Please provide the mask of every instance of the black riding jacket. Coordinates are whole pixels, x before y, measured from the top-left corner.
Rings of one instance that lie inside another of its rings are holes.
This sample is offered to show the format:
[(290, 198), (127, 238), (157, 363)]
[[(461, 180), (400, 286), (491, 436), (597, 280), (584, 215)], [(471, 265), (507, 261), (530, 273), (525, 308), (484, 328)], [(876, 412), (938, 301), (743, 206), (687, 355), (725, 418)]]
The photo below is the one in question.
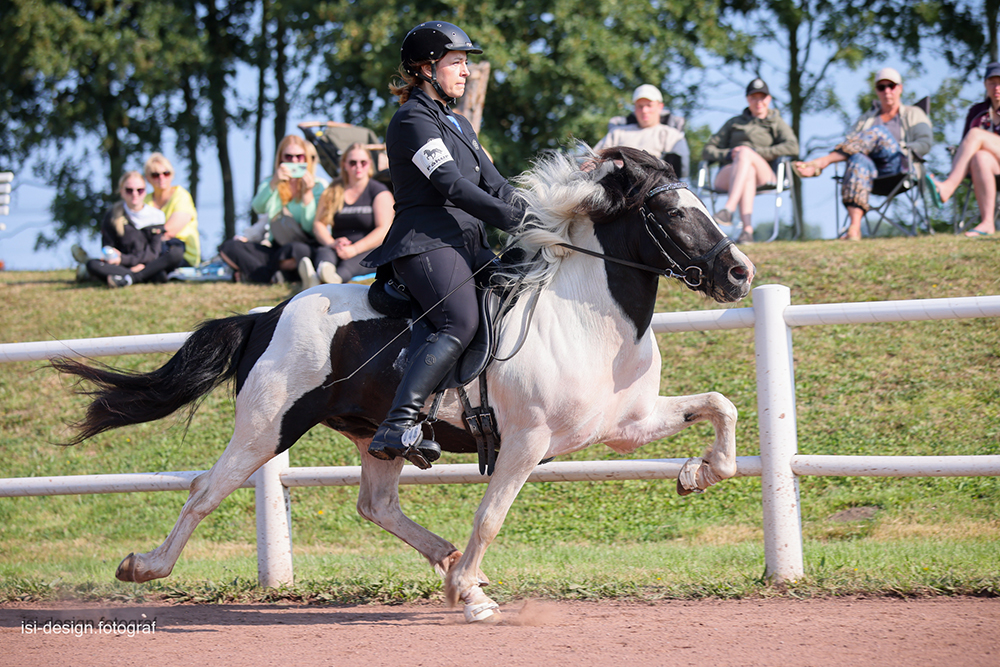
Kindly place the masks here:
[(393, 222), (382, 245), (371, 252), (362, 263), (372, 269), (398, 258), (444, 247), (487, 246), (484, 222), (505, 231), (511, 231), (521, 222), (523, 211), (515, 198), (515, 190), (497, 170), (481, 146), (471, 125), (465, 117), (451, 112), (419, 88), (415, 88), (408, 99), (394, 115), (387, 130), (386, 141), (390, 175), (394, 187), (395, 213)]

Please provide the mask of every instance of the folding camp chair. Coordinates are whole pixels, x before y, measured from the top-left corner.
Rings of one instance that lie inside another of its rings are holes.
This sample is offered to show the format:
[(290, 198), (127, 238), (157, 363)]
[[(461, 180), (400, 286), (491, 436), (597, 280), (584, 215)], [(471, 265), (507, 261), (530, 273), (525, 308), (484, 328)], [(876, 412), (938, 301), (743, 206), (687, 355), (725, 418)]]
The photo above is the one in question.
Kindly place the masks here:
[[(776, 182), (757, 187), (756, 196), (775, 195), (775, 213), (772, 232), (766, 242), (772, 242), (778, 238), (780, 227), (780, 214), (783, 201), (783, 195), (787, 192), (791, 205), (793, 220), (793, 229), (797, 229), (798, 215), (794, 200), (795, 194), (792, 181), (791, 157), (785, 156), (770, 163), (776, 174)], [(703, 161), (699, 163), (697, 185), (698, 190), (702, 199), (709, 199), (713, 212), (718, 210), (721, 199), (728, 198), (729, 192), (725, 190), (717, 190), (714, 186), (715, 177), (720, 166), (718, 163), (710, 163)], [(742, 224), (735, 221), (738, 216), (734, 216), (732, 227), (728, 234), (738, 236), (742, 230)]]
[[(660, 119), (661, 124), (670, 126), (682, 132), (685, 124), (685, 118), (672, 113), (669, 109), (662, 109)], [(608, 133), (623, 126), (638, 123), (634, 111), (625, 116), (615, 116), (610, 119), (608, 123)], [(682, 166), (682, 159), (680, 155), (673, 153), (663, 153), (660, 158), (674, 169), (675, 174), (680, 175)]]
[(375, 178), (391, 187), (391, 182), (388, 177), (388, 161), (385, 151), (385, 145), (378, 142), (378, 138), (374, 131), (364, 127), (330, 121), (307, 121), (298, 125), (307, 139), (316, 148), (321, 165), (331, 178), (337, 178), (339, 174), (339, 166), (342, 153), (353, 144), (358, 143), (371, 152), (376, 162), (376, 173)]
[[(905, 235), (914, 236), (921, 230), (933, 233), (926, 209), (924, 194), (922, 159), (907, 148), (906, 155), (909, 171), (874, 178), (871, 195), (885, 198), (878, 206), (871, 207), (864, 215), (863, 222), (867, 228), (869, 236), (875, 236), (883, 221), (887, 222)], [(898, 196), (911, 211), (909, 224), (888, 216), (891, 206)], [(851, 224), (845, 207), (836, 206), (837, 237), (844, 235)], [(836, 163), (833, 179), (838, 200), (844, 175), (841, 173), (840, 163)], [(914, 105), (920, 107), (929, 116), (930, 102), (929, 97), (924, 97)], [(877, 220), (873, 224), (870, 219), (871, 214), (877, 216)]]

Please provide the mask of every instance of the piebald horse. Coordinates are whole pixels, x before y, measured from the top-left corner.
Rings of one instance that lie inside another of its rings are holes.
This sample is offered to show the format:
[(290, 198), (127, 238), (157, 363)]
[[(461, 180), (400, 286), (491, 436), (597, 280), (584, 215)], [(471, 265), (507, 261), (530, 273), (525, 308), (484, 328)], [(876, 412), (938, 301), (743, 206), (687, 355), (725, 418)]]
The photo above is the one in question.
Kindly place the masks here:
[[(499, 277), (517, 283), (524, 294), (513, 306), (500, 333), (495, 362), (486, 371), (489, 400), (494, 407), (502, 444), (465, 552), (409, 519), (399, 508), (398, 478), (405, 460), (380, 461), (367, 455), (368, 443), (387, 412), (405, 364), (411, 320), (383, 316), (372, 308), (363, 285), (323, 285), (304, 291), (267, 312), (203, 322), (165, 366), (149, 373), (126, 373), (62, 359), (52, 365), (98, 385), (73, 444), (111, 428), (160, 419), (189, 404), (226, 381), (235, 379), (235, 426), (230, 442), (212, 469), (195, 479), (174, 528), (159, 548), (125, 557), (115, 576), (124, 581), (143, 582), (168, 576), (198, 523), (272, 457), (288, 449), (311, 428), (321, 423), (345, 435), (359, 448), (363, 462), (357, 512), (418, 550), (443, 578), (447, 602), (463, 604), (467, 622), (498, 621), (497, 605), (485, 594), (481, 562), (530, 472), (544, 459), (568, 454), (600, 442), (623, 454), (707, 419), (716, 435), (701, 457), (686, 460), (677, 480), (680, 493), (699, 491), (735, 474), (735, 406), (718, 392), (676, 397), (660, 396), (661, 356), (650, 325), (660, 275), (672, 277), (720, 302), (734, 302), (748, 295), (755, 270), (751, 262), (718, 228), (703, 203), (676, 179), (669, 166), (642, 151), (614, 147), (592, 155), (583, 169), (571, 156), (554, 153), (541, 158), (517, 180), (528, 212), (515, 240), (529, 259), (516, 269), (499, 269)], [(453, 390), (446, 392), (433, 433), (446, 452), (473, 452), (477, 447), (463, 425), (461, 405)], [(468, 393), (478, 397), (476, 381)]]

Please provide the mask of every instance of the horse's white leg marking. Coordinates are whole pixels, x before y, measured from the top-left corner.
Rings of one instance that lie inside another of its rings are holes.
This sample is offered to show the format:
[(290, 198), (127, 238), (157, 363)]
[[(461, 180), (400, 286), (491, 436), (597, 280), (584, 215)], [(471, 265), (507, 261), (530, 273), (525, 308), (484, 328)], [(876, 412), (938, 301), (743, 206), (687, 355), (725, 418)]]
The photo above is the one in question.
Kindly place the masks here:
[(679, 487), (687, 491), (703, 490), (720, 481), (734, 476), (736, 472), (735, 429), (738, 413), (733, 403), (716, 391), (703, 394), (677, 397), (658, 396), (653, 409), (645, 419), (627, 426), (623, 431), (624, 438), (606, 443), (617, 451), (625, 453), (633, 451), (644, 443), (668, 437), (697, 422), (706, 420), (713, 424), (715, 432), (714, 442), (705, 451), (701, 458), (692, 458), (683, 466), (678, 479)]
[(452, 605), (462, 601), (467, 622), (496, 622), (500, 618), (496, 603), (482, 592), (478, 576), (482, 559), (486, 550), (500, 531), (508, 511), (526, 480), (548, 447), (550, 434), (539, 429), (534, 433), (511, 433), (505, 436), (506, 442), (523, 444), (502, 449), (498, 457), (495, 470), (474, 519), (473, 530), (466, 551), (445, 579), (446, 600)]

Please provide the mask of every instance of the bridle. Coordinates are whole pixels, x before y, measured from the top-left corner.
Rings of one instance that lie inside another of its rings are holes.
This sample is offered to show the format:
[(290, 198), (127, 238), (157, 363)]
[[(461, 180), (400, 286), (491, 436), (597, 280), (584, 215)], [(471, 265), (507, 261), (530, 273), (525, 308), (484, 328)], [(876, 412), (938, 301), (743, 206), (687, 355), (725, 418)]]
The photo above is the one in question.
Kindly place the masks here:
[[(686, 183), (678, 181), (657, 186), (647, 193), (639, 209), (647, 231), (662, 256), (669, 266), (663, 269), (610, 256), (566, 243), (556, 244), (563, 247), (615, 263), (672, 278), (678, 278), (693, 289), (699, 289), (707, 279), (710, 285), (714, 271), (714, 260), (724, 250), (735, 243), (726, 235), (703, 255), (691, 257), (671, 239), (650, 211), (647, 204), (652, 197), (667, 191), (689, 188)], [(670, 252), (680, 257), (680, 262)], [(683, 266), (681, 262), (688, 264)]]

